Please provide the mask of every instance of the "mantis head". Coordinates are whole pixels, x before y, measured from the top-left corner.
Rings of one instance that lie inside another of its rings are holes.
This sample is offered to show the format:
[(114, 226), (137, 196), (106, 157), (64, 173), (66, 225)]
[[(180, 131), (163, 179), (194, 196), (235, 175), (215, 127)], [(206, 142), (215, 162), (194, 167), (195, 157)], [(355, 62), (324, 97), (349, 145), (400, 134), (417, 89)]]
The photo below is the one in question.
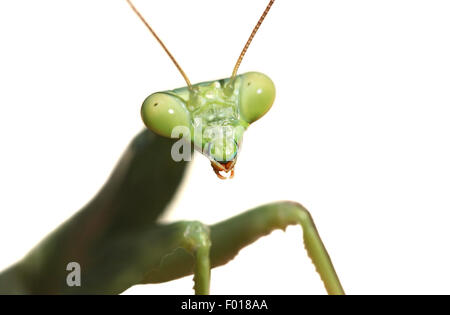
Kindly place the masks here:
[(236, 76), (234, 80), (225, 79), (201, 83), (187, 87), (151, 94), (144, 102), (141, 109), (141, 116), (146, 126), (156, 133), (162, 136), (175, 138), (180, 136), (178, 130), (193, 143), (195, 148), (209, 158), (215, 173), (221, 178), (225, 178), (220, 174), (221, 170), (226, 173), (231, 172), (231, 178), (242, 141), (243, 134), (249, 125), (263, 116), (271, 107), (275, 98), (275, 87), (271, 79), (262, 73), (250, 72)]
[(177, 138), (181, 135), (191, 141), (196, 149), (201, 152), (210, 159), (214, 171), (221, 180), (226, 178), (220, 172), (230, 173), (230, 179), (234, 174), (234, 167), (242, 141), (243, 134), (249, 125), (263, 116), (271, 107), (275, 98), (275, 88), (271, 79), (262, 73), (252, 72), (237, 75), (238, 68), (253, 38), (275, 0), (270, 1), (252, 32), (237, 61), (230, 78), (200, 83), (192, 85), (184, 72), (163, 43), (131, 2), (127, 0), (131, 7), (167, 53), (187, 83), (186, 87), (152, 94), (144, 100), (141, 110), (141, 115), (144, 123), (149, 129), (162, 136), (170, 138)]

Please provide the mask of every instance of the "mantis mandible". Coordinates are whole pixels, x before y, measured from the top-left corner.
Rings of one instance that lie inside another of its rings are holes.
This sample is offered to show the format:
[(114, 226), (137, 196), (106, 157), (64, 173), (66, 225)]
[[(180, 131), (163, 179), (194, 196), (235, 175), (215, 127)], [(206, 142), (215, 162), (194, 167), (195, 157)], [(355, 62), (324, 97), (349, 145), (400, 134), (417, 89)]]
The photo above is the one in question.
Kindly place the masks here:
[[(92, 201), (53, 232), (21, 260), (0, 274), (0, 293), (35, 294), (120, 293), (136, 284), (159, 283), (193, 274), (195, 294), (209, 294), (211, 268), (225, 264), (236, 256), (239, 250), (276, 229), (285, 229), (288, 225), (301, 224), (303, 231), (304, 245), (329, 294), (344, 294), (341, 284), (309, 212), (298, 203), (289, 201), (277, 202), (261, 206), (219, 223), (209, 226), (197, 221), (184, 221), (161, 225), (157, 220), (174, 194), (188, 165), (186, 161), (176, 162), (170, 157), (175, 127), (182, 127), (183, 138), (187, 133), (194, 147), (209, 158), (214, 171), (220, 179), (225, 179), (221, 172), (233, 174), (237, 156), (245, 129), (269, 110), (275, 100), (275, 88), (273, 82), (264, 74), (255, 71), (237, 75), (239, 66), (252, 40), (275, 0), (270, 1), (252, 32), (237, 61), (230, 78), (196, 84), (192, 84), (167, 48), (130, 0), (126, 1), (158, 41), (171, 59), (187, 83), (187, 87), (151, 94), (143, 103), (141, 113), (144, 124), (151, 130), (144, 130), (131, 143), (103, 188)], [(65, 268), (68, 262), (78, 262), (83, 269), (83, 281), (81, 286), (68, 286), (66, 282), (67, 273)]]

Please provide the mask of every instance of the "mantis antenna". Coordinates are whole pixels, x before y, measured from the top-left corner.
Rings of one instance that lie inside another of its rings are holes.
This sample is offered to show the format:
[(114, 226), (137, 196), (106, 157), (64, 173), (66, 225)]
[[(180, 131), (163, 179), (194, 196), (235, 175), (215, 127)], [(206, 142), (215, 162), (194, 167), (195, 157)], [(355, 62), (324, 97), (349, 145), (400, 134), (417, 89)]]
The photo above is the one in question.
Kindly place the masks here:
[(270, 0), (270, 1), (264, 11), (254, 28), (243, 49), (239, 57), (233, 70), (232, 76), (231, 77), (231, 81), (233, 81), (236, 76), (239, 67), (246, 52), (248, 48), (259, 28), (269, 11), (275, 0)]
[(192, 87), (190, 81), (185, 73), (176, 60), (162, 41), (141, 14), (133, 4), (130, 0), (126, 0), (129, 5), (131, 8), (145, 25), (158, 42), (162, 47), (172, 61), (179, 71), (183, 77), (187, 84), (190, 90)]

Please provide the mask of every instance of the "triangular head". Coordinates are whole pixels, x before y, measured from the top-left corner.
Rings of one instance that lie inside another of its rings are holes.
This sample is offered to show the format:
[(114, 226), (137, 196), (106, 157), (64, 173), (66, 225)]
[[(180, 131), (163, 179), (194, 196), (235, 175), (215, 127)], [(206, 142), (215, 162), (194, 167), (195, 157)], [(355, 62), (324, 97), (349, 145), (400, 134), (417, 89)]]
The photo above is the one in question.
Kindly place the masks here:
[(263, 13), (258, 21), (238, 58), (230, 78), (200, 83), (192, 85), (189, 79), (168, 49), (130, 0), (126, 1), (159, 43), (177, 68), (187, 83), (186, 87), (152, 94), (144, 101), (141, 111), (142, 119), (147, 127), (162, 136), (172, 138), (182, 135), (193, 143), (195, 148), (208, 157), (217, 176), (222, 179), (226, 178), (220, 172), (231, 173), (229, 178), (233, 177), (236, 160), (242, 140), (243, 133), (249, 125), (264, 115), (273, 104), (275, 96), (275, 88), (271, 79), (262, 73), (252, 72), (237, 75), (238, 68), (249, 46), (275, 0), (270, 0)]
[(275, 98), (275, 87), (270, 77), (258, 72), (249, 72), (236, 76), (233, 81), (229, 78), (220, 80), (204, 82), (173, 90), (155, 93), (146, 98), (141, 109), (141, 116), (146, 126), (157, 134), (166, 137), (180, 137), (180, 129), (186, 138), (186, 133), (195, 148), (210, 159), (213, 169), (220, 178), (224, 178), (219, 171), (230, 172), (232, 177), (234, 168), (244, 132), (250, 124), (262, 117), (271, 107)]

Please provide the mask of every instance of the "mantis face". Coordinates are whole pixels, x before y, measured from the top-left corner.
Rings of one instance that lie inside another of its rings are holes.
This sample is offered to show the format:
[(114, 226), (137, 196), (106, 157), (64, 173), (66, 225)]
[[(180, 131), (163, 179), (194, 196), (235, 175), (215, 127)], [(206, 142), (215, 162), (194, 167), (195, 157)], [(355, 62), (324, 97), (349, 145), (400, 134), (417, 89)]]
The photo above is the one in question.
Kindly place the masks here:
[(272, 106), (275, 96), (275, 88), (272, 80), (262, 73), (250, 72), (235, 77), (234, 80), (227, 79), (205, 82), (178, 89), (151, 94), (144, 102), (141, 109), (141, 115), (145, 125), (159, 135), (170, 138), (179, 135), (173, 131), (180, 126), (184, 137), (188, 133), (188, 137), (195, 148), (210, 159), (212, 167), (219, 178), (224, 179), (219, 171), (231, 172), (230, 178), (234, 173), (234, 168), (244, 132), (250, 124), (262, 117)]
[(175, 138), (181, 133), (185, 139), (186, 134), (197, 150), (201, 152), (209, 158), (214, 171), (219, 178), (226, 179), (220, 174), (221, 170), (227, 173), (231, 171), (230, 178), (234, 176), (234, 168), (244, 132), (249, 125), (264, 115), (272, 106), (275, 96), (275, 88), (272, 80), (262, 73), (253, 72), (237, 75), (237, 71), (252, 40), (275, 0), (270, 0), (266, 8), (254, 28), (237, 61), (230, 78), (200, 83), (192, 85), (187, 76), (165, 45), (130, 0), (126, 1), (156, 39), (177, 68), (187, 83), (187, 87), (151, 94), (144, 102), (141, 109), (141, 115), (145, 125), (154, 132), (164, 137)]

